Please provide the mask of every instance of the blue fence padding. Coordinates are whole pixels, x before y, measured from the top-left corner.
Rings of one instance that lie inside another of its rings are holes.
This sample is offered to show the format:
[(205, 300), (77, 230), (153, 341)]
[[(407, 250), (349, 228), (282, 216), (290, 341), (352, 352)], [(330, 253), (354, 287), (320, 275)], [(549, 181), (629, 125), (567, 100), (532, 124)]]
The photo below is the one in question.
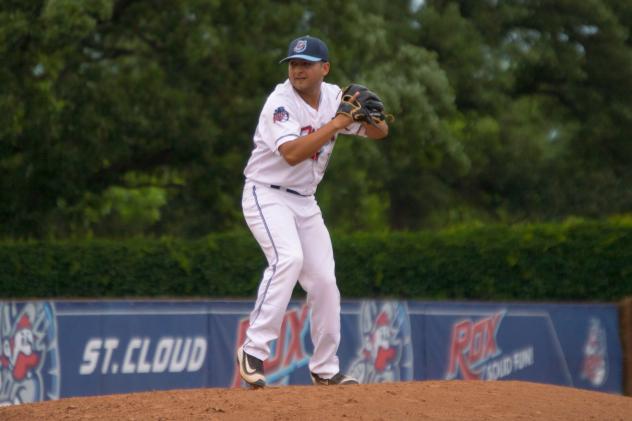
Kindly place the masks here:
[[(113, 301), (52, 301), (0, 302), (0, 405), (71, 397), (170, 389), (240, 386), (235, 362), (235, 351), (243, 340), (253, 302), (207, 300)], [(416, 380), (449, 379), (522, 380), (575, 387), (612, 393), (622, 394), (622, 353), (619, 339), (617, 306), (613, 304), (536, 304), (365, 300), (342, 302), (342, 339), (338, 354), (342, 370), (367, 383)], [(309, 384), (308, 362), (313, 348), (309, 333), (310, 313), (304, 302), (292, 301), (286, 313), (279, 339), (273, 343), (271, 355), (265, 365), (268, 383), (277, 384)]]

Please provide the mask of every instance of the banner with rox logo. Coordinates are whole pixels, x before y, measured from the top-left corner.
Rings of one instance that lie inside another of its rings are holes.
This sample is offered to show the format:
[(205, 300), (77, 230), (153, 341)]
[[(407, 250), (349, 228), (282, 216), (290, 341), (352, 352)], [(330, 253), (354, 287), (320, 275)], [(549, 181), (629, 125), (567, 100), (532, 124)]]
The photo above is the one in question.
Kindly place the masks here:
[[(100, 301), (0, 301), (0, 406), (68, 397), (181, 388), (218, 387), (239, 387), (241, 383), (235, 361), (235, 352), (244, 340), (253, 303), (249, 301), (187, 300), (106, 300)], [(618, 331), (617, 306), (608, 304), (538, 304), (361, 300), (343, 302), (341, 322), (342, 339), (338, 353), (341, 369), (364, 383), (441, 379), (522, 380), (577, 387), (622, 394), (622, 354)], [(308, 365), (313, 348), (310, 337), (310, 309), (304, 302), (292, 301), (285, 314), (278, 339), (271, 344), (271, 354), (264, 365), (268, 383), (272, 385), (310, 384)]]

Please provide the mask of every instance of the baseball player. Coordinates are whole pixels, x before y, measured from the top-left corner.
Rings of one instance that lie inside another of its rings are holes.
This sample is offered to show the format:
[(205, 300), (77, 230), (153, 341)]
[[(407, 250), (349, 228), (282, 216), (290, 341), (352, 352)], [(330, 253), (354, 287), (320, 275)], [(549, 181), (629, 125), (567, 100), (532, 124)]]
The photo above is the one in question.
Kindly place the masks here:
[(253, 387), (263, 387), (266, 383), (262, 362), (270, 356), (269, 342), (277, 339), (286, 309), (297, 280), (307, 293), (307, 303), (311, 310), (311, 336), (314, 347), (309, 366), (313, 383), (318, 385), (357, 384), (358, 381), (341, 373), (337, 353), (340, 340), (340, 294), (336, 284), (334, 259), (331, 240), (314, 194), (328, 164), (338, 134), (351, 134), (377, 139), (387, 137), (388, 125), (383, 121), (371, 124), (355, 121), (352, 116), (338, 111), (341, 103), (341, 88), (323, 81), (330, 69), (327, 45), (317, 37), (303, 36), (289, 43), (288, 54), (280, 63), (288, 62), (288, 79), (277, 86), (267, 99), (262, 109), (254, 136), (254, 148), (244, 171), (246, 180), (242, 200), (243, 213), (249, 228), (265, 254), (268, 264), (263, 274), (254, 308), (250, 314), (249, 325), (243, 345), (238, 349), (237, 358), (242, 379)]

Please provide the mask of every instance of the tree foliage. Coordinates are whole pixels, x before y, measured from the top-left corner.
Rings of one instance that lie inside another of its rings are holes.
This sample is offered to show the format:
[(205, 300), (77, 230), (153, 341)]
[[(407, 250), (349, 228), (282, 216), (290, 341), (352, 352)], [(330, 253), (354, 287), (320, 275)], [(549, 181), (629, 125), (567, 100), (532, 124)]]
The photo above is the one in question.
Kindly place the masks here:
[(286, 67), (277, 64), (291, 38), (308, 33), (328, 41), (333, 66), (328, 81), (342, 85), (352, 82), (365, 83), (382, 95), (388, 109), (396, 115), (388, 140), (376, 142), (358, 138), (341, 138), (318, 196), (331, 227), (347, 230), (437, 227), (469, 221), (559, 220), (570, 216), (595, 217), (632, 212), (632, 100), (632, 12), (623, 0), (478, 1), (430, 0), (423, 2), (370, 0), (339, 2), (251, 0), (232, 2), (221, 0), (97, 0), (84, 3), (70, 0), (3, 1), (0, 5), (0, 221), (0, 235), (19, 237), (166, 235), (193, 237), (242, 226), (240, 199), (244, 166), (253, 144), (251, 139), (261, 106), (274, 85), (286, 77)]

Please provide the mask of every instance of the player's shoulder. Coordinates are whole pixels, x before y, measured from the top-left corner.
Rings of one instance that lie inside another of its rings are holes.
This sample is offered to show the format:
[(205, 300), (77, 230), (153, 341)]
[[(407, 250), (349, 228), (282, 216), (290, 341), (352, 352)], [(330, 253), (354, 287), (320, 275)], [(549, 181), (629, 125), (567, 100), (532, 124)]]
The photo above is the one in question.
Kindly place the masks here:
[(271, 94), (270, 93), (270, 98), (278, 99), (291, 99), (294, 97), (293, 92), (293, 88), (288, 78), (282, 83), (277, 84), (275, 88)]
[(342, 91), (340, 87), (336, 84), (326, 83), (328, 82), (323, 82), (321, 88), (321, 92), (325, 92), (329, 97), (338, 98), (340, 95)]
[(280, 105), (291, 107), (294, 105), (295, 98), (292, 92), (292, 88), (288, 79), (283, 83), (278, 84), (272, 92), (268, 97), (264, 106), (264, 108), (277, 107)]

